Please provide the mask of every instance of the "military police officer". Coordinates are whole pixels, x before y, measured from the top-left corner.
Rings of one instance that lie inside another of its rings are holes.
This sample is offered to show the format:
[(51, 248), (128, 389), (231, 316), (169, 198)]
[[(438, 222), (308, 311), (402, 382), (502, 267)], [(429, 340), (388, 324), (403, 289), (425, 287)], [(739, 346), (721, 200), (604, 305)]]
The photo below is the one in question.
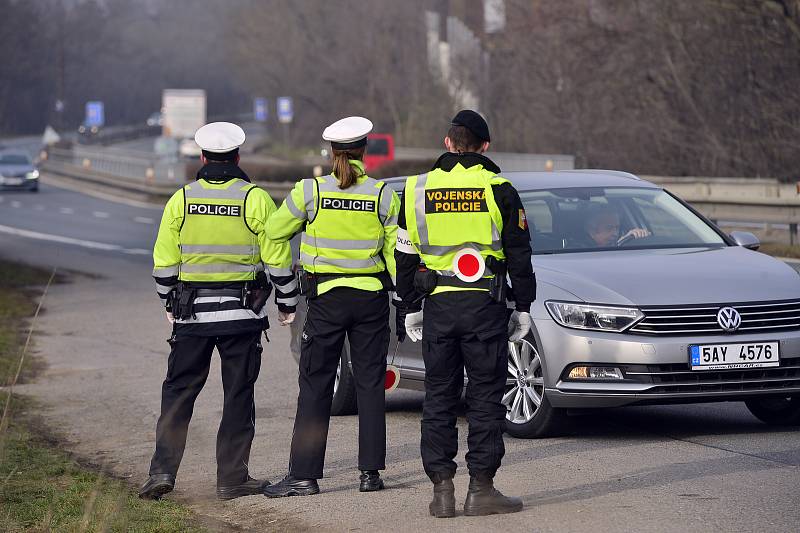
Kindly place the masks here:
[(268, 482), (251, 478), (248, 471), (250, 450), (255, 428), (254, 384), (259, 374), (262, 348), (259, 337), (268, 326), (266, 300), (274, 286), (279, 319), (285, 325), (292, 321), (297, 301), (297, 286), (291, 270), (291, 252), (288, 243), (275, 243), (267, 239), (268, 219), (277, 208), (268, 194), (253, 184), (238, 165), (238, 149), (245, 139), (245, 132), (235, 124), (220, 122), (205, 125), (197, 131), (195, 139), (202, 150), (203, 167), (199, 170), (196, 181), (176, 192), (166, 204), (154, 249), (154, 276), (158, 294), (165, 301), (168, 320), (174, 324), (166, 378), (163, 382), (161, 412), (156, 431), (156, 446), (150, 467), (150, 477), (140, 490), (139, 497), (155, 500), (172, 490), (185, 447), (187, 432), (195, 400), (206, 380), (214, 347), (220, 353), (224, 396), (222, 418), (217, 437), (217, 496), (222, 500), (260, 493)]
[(301, 230), (300, 260), (302, 264), (301, 290), (308, 300), (308, 313), (302, 336), (299, 370), (299, 395), (290, 455), (289, 474), (281, 481), (264, 489), (265, 496), (274, 497), (317, 494), (319, 490), (317, 479), (322, 478), (334, 383), (345, 336), (350, 342), (350, 356), (356, 389), (359, 420), (359, 444), (358, 467), (361, 471), (359, 490), (363, 492), (381, 490), (384, 486), (378, 471), (385, 468), (385, 437), (384, 387), (389, 335), (388, 290), (392, 287), (395, 270), (394, 255), (400, 199), (390, 188), (366, 175), (362, 160), (372, 123), (364, 117), (349, 117), (334, 123), (323, 131), (323, 139), (331, 142), (333, 165), (332, 175), (300, 181), (277, 212), (269, 220), (268, 236), (282, 243)]
[[(413, 342), (421, 339), (426, 375), (422, 423), (421, 450), (424, 469), (434, 484), (434, 497), (428, 509), (436, 517), (455, 517), (454, 477), (457, 448), (456, 409), (463, 385), (464, 368), (469, 379), (466, 387), (467, 419), (469, 426), (467, 464), (471, 480), (463, 511), (468, 516), (521, 511), (522, 500), (503, 496), (492, 484), (504, 453), (503, 432), (506, 409), (501, 402), (507, 374), (509, 321), (505, 298), (506, 274), (510, 277), (516, 301), (510, 324), (512, 341), (519, 340), (530, 331), (530, 307), (535, 295), (535, 280), (532, 270), (529, 231), (520, 197), (509, 181), (499, 176), (499, 167), (483, 154), (491, 143), (487, 122), (475, 111), (465, 110), (456, 114), (444, 142), (448, 151), (439, 158), (430, 172), (407, 179), (400, 215), (397, 250), (397, 290), (404, 303), (398, 314)], [(424, 298), (424, 315), (418, 302)]]

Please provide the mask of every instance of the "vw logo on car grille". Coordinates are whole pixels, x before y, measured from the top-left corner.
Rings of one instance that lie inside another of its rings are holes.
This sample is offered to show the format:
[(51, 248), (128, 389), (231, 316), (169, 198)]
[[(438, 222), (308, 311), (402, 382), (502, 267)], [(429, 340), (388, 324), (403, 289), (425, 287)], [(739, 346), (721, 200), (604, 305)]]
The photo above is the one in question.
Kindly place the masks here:
[(721, 328), (726, 332), (735, 332), (741, 325), (742, 319), (740, 313), (735, 309), (731, 307), (725, 307), (720, 309), (717, 315), (717, 320)]

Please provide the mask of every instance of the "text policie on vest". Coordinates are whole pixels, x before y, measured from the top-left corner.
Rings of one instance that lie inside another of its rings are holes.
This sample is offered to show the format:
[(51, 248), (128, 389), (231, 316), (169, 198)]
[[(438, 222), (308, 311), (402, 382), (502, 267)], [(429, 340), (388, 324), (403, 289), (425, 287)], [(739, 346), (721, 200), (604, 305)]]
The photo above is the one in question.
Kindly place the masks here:
[(343, 210), (356, 211), (366, 211), (370, 212), (375, 210), (375, 200), (365, 200), (341, 198), (335, 198), (323, 197), (321, 200), (321, 208), (324, 209)]
[(485, 197), (485, 190), (478, 188), (446, 188), (442, 189), (433, 189), (425, 191), (425, 213), (454, 213), (487, 212), (488, 209)]
[(233, 216), (237, 217), (241, 215), (240, 206), (236, 205), (204, 204), (200, 203), (190, 203), (188, 206), (188, 214), (193, 215), (205, 215), (228, 216)]

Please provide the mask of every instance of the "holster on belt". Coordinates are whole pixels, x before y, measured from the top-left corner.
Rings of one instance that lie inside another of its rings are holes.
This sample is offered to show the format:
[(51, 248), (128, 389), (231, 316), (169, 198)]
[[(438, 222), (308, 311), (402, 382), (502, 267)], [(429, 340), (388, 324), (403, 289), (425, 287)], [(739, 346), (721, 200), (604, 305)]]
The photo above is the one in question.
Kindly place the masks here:
[(495, 276), (491, 279), (489, 289), (490, 295), (495, 302), (500, 303), (505, 303), (508, 289), (506, 281), (507, 273), (507, 263), (492, 256), (488, 256), (485, 261), (487, 266)]
[(186, 320), (184, 319), (194, 318), (194, 301), (196, 294), (196, 289), (189, 286), (182, 282), (180, 282), (176, 287), (174, 300), (172, 304), (174, 317), (177, 319)]
[(257, 273), (256, 278), (253, 282), (248, 282), (245, 289), (246, 292), (244, 301), (245, 307), (250, 309), (257, 314), (264, 308), (272, 290), (272, 286), (269, 282), (266, 273), (262, 271)]

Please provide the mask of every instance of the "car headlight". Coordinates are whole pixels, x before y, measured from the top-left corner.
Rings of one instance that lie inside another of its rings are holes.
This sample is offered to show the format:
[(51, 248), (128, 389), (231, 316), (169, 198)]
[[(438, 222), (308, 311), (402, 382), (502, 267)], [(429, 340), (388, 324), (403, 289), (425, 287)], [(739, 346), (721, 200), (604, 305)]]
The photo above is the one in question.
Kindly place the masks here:
[(33, 170), (33, 171), (26, 173), (26, 178), (29, 179), (35, 179), (39, 178), (39, 174), (38, 170)]
[(565, 327), (578, 329), (621, 332), (633, 325), (644, 317), (643, 313), (636, 308), (595, 305), (570, 302), (546, 301), (546, 307), (552, 318), (559, 324)]

